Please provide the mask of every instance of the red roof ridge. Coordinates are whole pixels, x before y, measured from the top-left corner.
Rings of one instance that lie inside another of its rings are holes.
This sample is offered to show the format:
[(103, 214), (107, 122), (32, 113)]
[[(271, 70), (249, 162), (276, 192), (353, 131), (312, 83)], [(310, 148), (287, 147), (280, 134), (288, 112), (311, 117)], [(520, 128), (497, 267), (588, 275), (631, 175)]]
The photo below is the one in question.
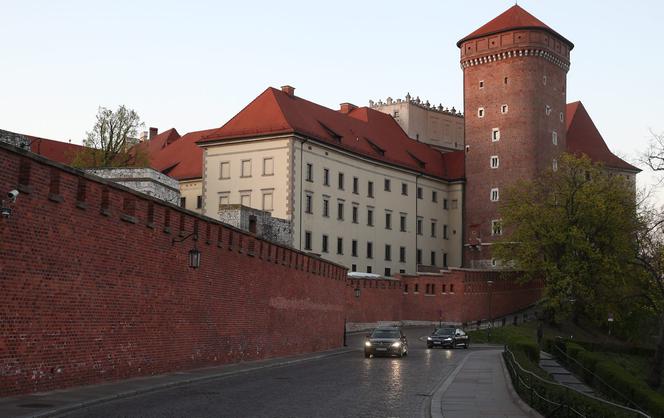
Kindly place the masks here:
[(574, 44), (556, 31), (518, 5), (514, 5), (496, 17), (479, 28), (457, 42), (457, 47), (460, 47), (463, 42), (481, 37), (516, 29), (540, 29), (545, 30), (559, 37), (569, 45), (570, 50), (574, 48)]

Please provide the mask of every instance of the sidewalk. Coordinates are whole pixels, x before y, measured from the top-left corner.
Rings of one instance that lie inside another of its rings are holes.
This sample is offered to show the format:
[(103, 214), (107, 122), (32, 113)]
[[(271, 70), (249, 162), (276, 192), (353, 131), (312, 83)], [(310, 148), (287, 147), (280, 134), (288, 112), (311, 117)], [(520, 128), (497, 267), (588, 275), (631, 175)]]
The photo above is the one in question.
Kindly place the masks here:
[(511, 381), (502, 359), (502, 349), (475, 350), (468, 355), (442, 384), (433, 396), (431, 417), (460, 418), (468, 418), (509, 417), (520, 418), (541, 416), (522, 401), (512, 387)]
[(95, 385), (76, 387), (35, 394), (4, 398), (0, 398), (0, 417), (48, 417), (111, 400), (188, 384), (193, 382), (197, 382), (230, 376), (267, 368), (277, 367), (334, 356), (346, 353), (355, 350), (348, 348), (343, 348), (319, 353), (233, 364), (215, 367), (184, 371), (154, 376), (143, 377)]

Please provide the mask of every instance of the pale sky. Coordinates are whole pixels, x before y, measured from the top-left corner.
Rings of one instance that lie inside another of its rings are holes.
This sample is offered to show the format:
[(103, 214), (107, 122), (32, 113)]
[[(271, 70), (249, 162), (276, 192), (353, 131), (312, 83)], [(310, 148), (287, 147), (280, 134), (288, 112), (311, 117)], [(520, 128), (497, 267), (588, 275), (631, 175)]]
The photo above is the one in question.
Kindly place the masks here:
[[(146, 125), (164, 130), (175, 126), (180, 133), (221, 126), (268, 86), (293, 85), (298, 96), (335, 109), (344, 101), (367, 106), (368, 100), (412, 95), (451, 107), (462, 108), (462, 79), (456, 42), (515, 3), (506, 0), (438, 1), (236, 1), (61, 1), (0, 0), (0, 129), (79, 143), (93, 124), (98, 105), (113, 108), (122, 103), (137, 111)], [(664, 1), (521, 0), (520, 5), (574, 43), (568, 77), (568, 102), (582, 100), (612, 151), (632, 162), (646, 146), (651, 130), (664, 133), (662, 72), (664, 60), (663, 33)], [(651, 176), (640, 174), (640, 183), (651, 183)]]

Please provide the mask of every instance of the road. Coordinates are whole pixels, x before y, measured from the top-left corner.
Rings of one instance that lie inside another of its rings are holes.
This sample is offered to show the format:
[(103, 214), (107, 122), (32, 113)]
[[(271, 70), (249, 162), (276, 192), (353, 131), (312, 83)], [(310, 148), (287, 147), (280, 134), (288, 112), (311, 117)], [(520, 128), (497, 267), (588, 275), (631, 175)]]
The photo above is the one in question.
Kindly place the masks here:
[(430, 329), (414, 328), (405, 330), (409, 343), (409, 356), (402, 358), (364, 358), (362, 351), (363, 335), (349, 336), (349, 346), (358, 351), (281, 367), (265, 369), (118, 400), (75, 411), (66, 417), (301, 417), (414, 417), (427, 416), (427, 409), (434, 391), (472, 349), (445, 350), (441, 349), (427, 350), (424, 340)]

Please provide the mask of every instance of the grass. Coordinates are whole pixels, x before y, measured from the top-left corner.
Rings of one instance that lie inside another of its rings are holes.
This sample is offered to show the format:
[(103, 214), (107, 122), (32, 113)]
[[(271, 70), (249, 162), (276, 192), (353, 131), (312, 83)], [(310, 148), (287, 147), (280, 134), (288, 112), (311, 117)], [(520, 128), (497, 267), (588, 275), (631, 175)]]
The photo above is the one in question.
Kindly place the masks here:
[[(599, 352), (594, 352), (599, 356), (620, 366), (627, 372), (641, 381), (645, 381), (651, 369), (651, 359), (648, 357), (621, 353)], [(658, 388), (657, 392), (664, 396), (664, 384)]]

